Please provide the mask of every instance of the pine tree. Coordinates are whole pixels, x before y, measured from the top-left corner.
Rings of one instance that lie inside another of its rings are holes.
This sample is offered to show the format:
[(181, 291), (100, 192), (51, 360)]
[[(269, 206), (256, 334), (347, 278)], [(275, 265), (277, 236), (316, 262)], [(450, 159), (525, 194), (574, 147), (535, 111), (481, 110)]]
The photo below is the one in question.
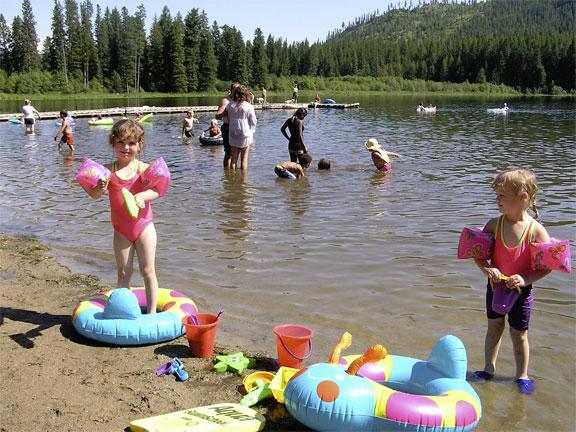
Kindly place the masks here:
[(147, 41), (146, 40), (145, 24), (146, 12), (143, 5), (139, 5), (134, 16), (134, 27), (136, 48), (135, 53), (135, 62), (136, 66), (134, 86), (137, 92), (139, 91), (141, 86), (141, 80), (143, 57), (145, 53)]
[(96, 8), (95, 29), (96, 44), (98, 59), (98, 67), (97, 76), (100, 82), (104, 85), (104, 76), (110, 77), (110, 55), (108, 27), (101, 15), (101, 10), (98, 4)]
[(84, 83), (87, 86), (90, 80), (97, 78), (99, 69), (99, 61), (92, 31), (92, 25), (93, 7), (90, 0), (86, 0), (80, 4), (81, 30), (82, 63)]
[(79, 17), (78, 6), (76, 0), (65, 0), (65, 21), (67, 33), (67, 62), (69, 75), (74, 78), (84, 81), (83, 72), (83, 64), (84, 50), (82, 44), (82, 34)]
[(171, 26), (169, 36), (166, 42), (170, 52), (170, 59), (169, 63), (170, 79), (168, 90), (172, 92), (187, 92), (187, 83), (186, 70), (184, 64), (183, 28), (183, 22), (179, 13)]
[(12, 44), (12, 34), (11, 30), (6, 21), (4, 16), (0, 13), (0, 69), (8, 73), (12, 72), (12, 65), (10, 57), (10, 48)]
[(236, 28), (225, 25), (222, 29), (222, 46), (219, 61), (219, 67), (218, 71), (220, 79), (227, 81), (236, 81), (245, 83), (247, 77), (245, 53), (245, 46), (241, 34)]
[(106, 24), (107, 28), (109, 49), (108, 54), (108, 63), (109, 67), (108, 74), (104, 74), (104, 81), (105, 85), (115, 92), (123, 92), (125, 88), (122, 81), (122, 71), (121, 67), (122, 63), (122, 47), (123, 43), (122, 24), (121, 16), (117, 8), (113, 8), (110, 12), (107, 7), (104, 20)]
[(267, 85), (267, 80), (268, 60), (266, 52), (264, 36), (260, 28), (256, 28), (252, 46), (252, 66), (251, 81), (253, 86), (258, 88)]
[[(14, 60), (14, 70), (18, 72), (28, 72), (40, 70), (40, 59), (38, 51), (38, 39), (36, 29), (36, 24), (30, 2), (30, 0), (23, 0), (22, 5), (22, 18), (13, 29), (14, 42), (18, 47), (18, 51), (12, 50), (12, 57)], [(18, 42), (16, 39), (16, 32), (15, 27), (18, 27)]]
[(66, 47), (66, 39), (64, 21), (63, 10), (59, 1), (55, 0), (52, 15), (52, 36), (49, 41), (48, 52), (46, 53), (48, 70), (57, 76), (57, 82), (67, 86), (68, 80), (68, 73)]
[(165, 91), (165, 82), (164, 78), (165, 74), (165, 68), (163, 52), (164, 48), (164, 28), (165, 20), (162, 22), (155, 17), (150, 30), (148, 55), (146, 57), (146, 65), (147, 75), (149, 78), (149, 85), (148, 89), (152, 91)]
[(199, 71), (201, 60), (200, 52), (201, 42), (202, 22), (199, 10), (197, 8), (193, 8), (186, 16), (184, 20), (184, 62), (186, 71), (186, 75), (188, 79), (188, 91), (191, 92), (198, 90), (199, 84)]
[(208, 27), (208, 21), (204, 11), (203, 13), (204, 20), (202, 20), (203, 24), (201, 31), (200, 42), (200, 49), (199, 56), (200, 60), (199, 65), (199, 72), (198, 91), (209, 91), (214, 89), (214, 85), (217, 78), (217, 59), (214, 50), (214, 42), (212, 33)]

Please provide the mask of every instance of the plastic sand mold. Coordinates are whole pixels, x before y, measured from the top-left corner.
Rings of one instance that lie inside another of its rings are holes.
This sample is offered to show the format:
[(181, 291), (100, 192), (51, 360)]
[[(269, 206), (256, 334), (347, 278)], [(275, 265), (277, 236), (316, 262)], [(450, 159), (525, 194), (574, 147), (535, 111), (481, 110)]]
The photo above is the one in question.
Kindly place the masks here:
[(244, 376), (243, 383), (246, 392), (249, 392), (256, 388), (256, 380), (262, 380), (265, 384), (271, 382), (275, 376), (274, 372), (262, 371), (256, 371), (245, 377)]
[(288, 382), (300, 369), (285, 367), (280, 367), (278, 371), (275, 376), (271, 382), (269, 387), (276, 401), (280, 403), (284, 403), (284, 391)]
[(130, 423), (130, 431), (135, 432), (253, 432), (262, 430), (265, 424), (265, 418), (254, 410), (248, 407), (233, 403), (223, 403), (213, 405), (188, 409), (148, 418), (137, 420)]

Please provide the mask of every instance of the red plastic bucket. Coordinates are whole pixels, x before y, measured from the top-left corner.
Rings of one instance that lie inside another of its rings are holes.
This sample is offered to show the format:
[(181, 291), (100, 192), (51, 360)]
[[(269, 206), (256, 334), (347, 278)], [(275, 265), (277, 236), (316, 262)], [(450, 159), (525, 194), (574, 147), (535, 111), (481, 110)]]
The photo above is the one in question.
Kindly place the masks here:
[(188, 341), (192, 353), (194, 357), (204, 358), (212, 356), (215, 343), (217, 329), (219, 322), (218, 315), (206, 312), (197, 314), (198, 323), (196, 326), (192, 321), (188, 315), (182, 319), (182, 324), (185, 328)]
[(282, 366), (300, 369), (303, 361), (311, 356), (312, 352), (311, 340), (314, 335), (313, 331), (305, 326), (293, 325), (280, 325), (273, 328), (273, 331), (276, 336), (276, 342), (278, 357), (278, 364), (280, 368)]

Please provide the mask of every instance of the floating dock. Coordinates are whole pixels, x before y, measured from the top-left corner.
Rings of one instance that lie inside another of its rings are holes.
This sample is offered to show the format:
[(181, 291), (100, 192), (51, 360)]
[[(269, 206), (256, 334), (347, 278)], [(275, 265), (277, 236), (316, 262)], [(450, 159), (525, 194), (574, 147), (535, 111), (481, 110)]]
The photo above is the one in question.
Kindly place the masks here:
[[(192, 109), (195, 113), (216, 112), (218, 106), (192, 106), (168, 107), (142, 106), (140, 107), (121, 107), (85, 110), (72, 110), (68, 111), (71, 116), (75, 118), (90, 118), (99, 115), (103, 117), (120, 116), (134, 116), (136, 112), (144, 115), (148, 113), (161, 114), (184, 113)], [(264, 104), (254, 104), (254, 110), (278, 109), (291, 110), (308, 107), (325, 108), (346, 108), (359, 107), (359, 103), (347, 104), (313, 104), (304, 103), (300, 104), (294, 103), (268, 103)], [(0, 122), (22, 117), (22, 113), (0, 113)], [(59, 112), (55, 111), (51, 112), (40, 112), (41, 119), (55, 119), (59, 118)]]

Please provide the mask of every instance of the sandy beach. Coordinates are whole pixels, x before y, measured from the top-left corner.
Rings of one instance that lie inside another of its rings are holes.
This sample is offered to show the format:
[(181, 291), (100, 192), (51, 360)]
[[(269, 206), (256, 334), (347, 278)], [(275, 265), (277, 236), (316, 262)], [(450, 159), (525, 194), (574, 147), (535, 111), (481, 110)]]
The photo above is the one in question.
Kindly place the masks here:
[[(130, 421), (189, 408), (223, 402), (240, 402), (242, 376), (212, 371), (212, 359), (193, 359), (185, 336), (163, 344), (135, 347), (114, 347), (92, 342), (78, 335), (72, 327), (70, 313), (77, 302), (105, 288), (96, 277), (73, 273), (51, 256), (49, 248), (33, 239), (0, 234), (0, 293), (2, 297), (0, 323), (1, 380), (3, 388), (0, 404), (0, 432), (37, 431), (127, 431)], [(284, 407), (268, 399), (256, 409), (267, 418), (265, 430), (306, 430), (286, 414)], [(176, 356), (182, 360), (190, 376), (187, 382), (179, 382), (171, 375), (157, 377), (154, 370)], [(273, 370), (272, 359), (261, 353), (244, 351), (245, 355), (256, 358), (256, 370)], [(242, 347), (227, 347), (216, 344), (215, 353), (224, 354), (242, 351)]]

